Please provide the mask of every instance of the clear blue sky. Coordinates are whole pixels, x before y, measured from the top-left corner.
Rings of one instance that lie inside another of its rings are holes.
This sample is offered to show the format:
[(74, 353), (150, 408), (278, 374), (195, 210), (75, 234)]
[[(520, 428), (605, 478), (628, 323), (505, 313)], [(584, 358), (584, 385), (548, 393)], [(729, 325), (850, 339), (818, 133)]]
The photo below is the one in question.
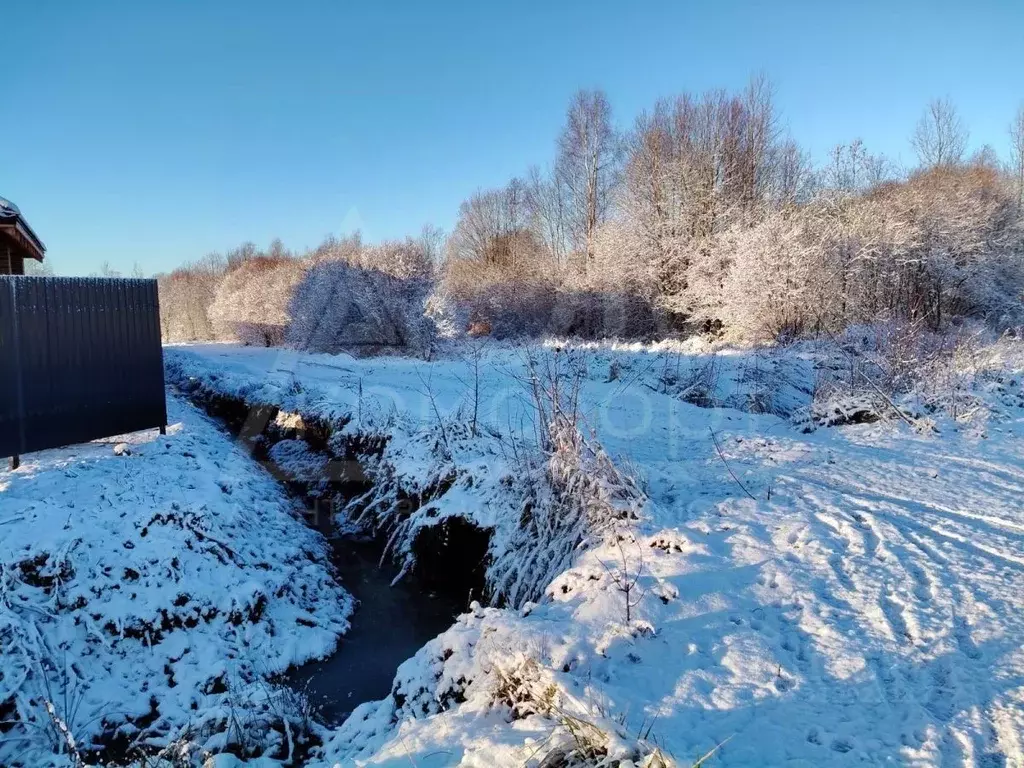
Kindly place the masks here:
[(0, 194), (15, 201), (46, 243), (58, 274), (86, 274), (106, 260), (126, 272), (136, 260), (148, 275), (248, 239), (264, 245), (276, 235), (296, 249), (315, 245), (324, 235), (361, 228), (369, 240), (415, 232), (426, 221), (451, 229), (459, 202), (476, 187), (501, 184), (533, 163), (548, 163), (568, 99), (577, 87), (605, 87), (623, 127), (659, 96), (714, 87), (740, 87), (753, 71), (765, 71), (775, 84), (785, 124), (799, 142), (820, 157), (832, 144), (861, 136), (871, 150), (910, 160), (907, 137), (928, 98), (948, 95), (956, 102), (972, 131), (972, 147), (988, 142), (1005, 151), (1007, 125), (1024, 94), (1024, 2), (824, 2), (449, 2), (169, 2), (7, 2), (0, 16), (4, 41), (0, 134)]

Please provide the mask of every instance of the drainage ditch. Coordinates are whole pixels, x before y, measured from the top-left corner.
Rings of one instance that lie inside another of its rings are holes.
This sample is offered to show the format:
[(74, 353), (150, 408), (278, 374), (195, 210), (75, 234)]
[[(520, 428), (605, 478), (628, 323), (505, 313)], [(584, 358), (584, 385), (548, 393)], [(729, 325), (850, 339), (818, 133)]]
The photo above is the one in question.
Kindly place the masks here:
[[(302, 500), (308, 510), (307, 522), (326, 536), (341, 585), (358, 600), (350, 628), (331, 656), (288, 671), (283, 678), (286, 683), (306, 694), (327, 726), (339, 725), (361, 703), (382, 699), (390, 693), (397, 667), (428, 641), (452, 625), (457, 615), (466, 610), (471, 599), (486, 599), (484, 578), (490, 534), (455, 516), (422, 531), (412, 546), (417, 565), (393, 586), (399, 568), (384, 555), (386, 542), (383, 536), (338, 531), (330, 510), (370, 489), (369, 481), (362, 471), (362, 461), (384, 449), (384, 439), (373, 436), (352, 436), (340, 445), (331, 439), (335, 425), (290, 415), (283, 417), (274, 406), (249, 406), (241, 399), (222, 395), (193, 380), (179, 387), (179, 393), (222, 423), (293, 496)], [(288, 440), (301, 442), (315, 455), (323, 458), (318, 475), (295, 477), (273, 461), (274, 447)]]

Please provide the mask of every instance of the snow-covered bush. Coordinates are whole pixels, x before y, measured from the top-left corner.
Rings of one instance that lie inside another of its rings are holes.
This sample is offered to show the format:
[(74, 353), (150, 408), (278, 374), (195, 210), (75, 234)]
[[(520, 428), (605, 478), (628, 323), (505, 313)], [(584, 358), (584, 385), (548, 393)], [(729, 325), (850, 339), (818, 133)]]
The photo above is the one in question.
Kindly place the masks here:
[(720, 318), (733, 330), (746, 337), (759, 340), (798, 336), (813, 328), (822, 314), (828, 311), (828, 273), (818, 268), (821, 262), (813, 246), (814, 240), (801, 218), (773, 212), (754, 227), (736, 226), (718, 240), (721, 257), (728, 266), (725, 275), (707, 281), (704, 299), (699, 301), (700, 317), (707, 320)]
[[(466, 549), (450, 553), (462, 560), (461, 570), (479, 572), (478, 582), (491, 602), (516, 606), (540, 598), (551, 581), (569, 565), (582, 549), (598, 543), (618, 527), (627, 528), (640, 517), (647, 499), (634, 480), (617, 467), (599, 444), (584, 434), (576, 404), (585, 373), (580, 360), (570, 354), (546, 351), (531, 354), (524, 383), (532, 406), (525, 422), (533, 427), (507, 436), (491, 429), (476, 429), (476, 420), (463, 412), (438, 416), (435, 423), (409, 431), (396, 427), (380, 457), (367, 457), (366, 466), (373, 485), (365, 495), (349, 502), (343, 513), (347, 520), (387, 535), (390, 555), (402, 562), (404, 572), (416, 571), (421, 578), (431, 578), (420, 561), (431, 528), (448, 526), (439, 537), (451, 544), (453, 521), (467, 521), (481, 536), (465, 530)], [(473, 545), (482, 540), (481, 552)]]
[(490, 334), (497, 338), (537, 337), (549, 331), (552, 313), (557, 301), (557, 285), (552, 279), (527, 277), (509, 277), (503, 268), (479, 262), (452, 259), (447, 262), (440, 288), (447, 300), (459, 306), (459, 314), (467, 317), (470, 325), (486, 326), (490, 328)]
[(423, 314), (430, 283), (422, 277), (400, 277), (375, 269), (358, 266), (343, 260), (327, 260), (311, 265), (296, 289), (288, 311), (292, 319), (285, 335), (286, 343), (301, 349), (322, 352), (345, 351), (368, 354), (389, 350), (421, 354), (428, 352), (433, 338), (433, 325)]
[(990, 390), (997, 390), (1010, 407), (1019, 405), (1015, 379), (1002, 356), (1003, 344), (984, 325), (967, 326), (940, 333), (928, 329), (921, 323), (895, 322), (851, 328), (842, 335), (815, 344), (814, 356), (818, 362), (818, 379), (812, 404), (795, 415), (796, 421), (806, 429), (898, 419), (925, 426), (928, 418), (939, 415), (950, 418), (955, 423), (969, 423), (980, 417), (982, 422), (992, 414)]
[(469, 308), (464, 304), (456, 300), (442, 289), (438, 288), (427, 299), (424, 307), (426, 316), (434, 325), (437, 335), (442, 339), (455, 339), (460, 338), (466, 334), (470, 327), (470, 315)]
[(623, 473), (595, 440), (587, 438), (581, 430), (578, 408), (579, 390), (585, 376), (579, 361), (563, 353), (531, 355), (528, 364), (529, 385), (536, 418), (537, 450), (525, 445), (517, 453), (517, 474), (523, 485), (518, 522), (502, 550), (496, 553), (488, 571), (494, 601), (519, 606), (537, 597), (558, 574), (568, 568), (580, 547), (596, 544), (604, 535), (612, 533), (615, 526), (628, 526), (638, 518), (647, 501), (634, 480)]
[(591, 287), (579, 281), (561, 283), (557, 280), (508, 280), (488, 275), (487, 271), (460, 265), (449, 268), (436, 302), (438, 307), (447, 307), (446, 315), (450, 323), (460, 323), (463, 332), (472, 327), (486, 326), (489, 330), (488, 334), (500, 339), (531, 338), (554, 336), (590, 339), (607, 338), (643, 338), (651, 336), (658, 328), (658, 316), (648, 301), (641, 295), (619, 286)]
[(303, 278), (307, 266), (305, 262), (288, 257), (273, 258), (262, 256), (244, 260), (229, 270), (221, 282), (209, 311), (210, 320), (218, 339), (236, 340), (246, 344), (258, 346), (272, 346), (282, 344), (291, 319), (289, 309), (295, 287)]

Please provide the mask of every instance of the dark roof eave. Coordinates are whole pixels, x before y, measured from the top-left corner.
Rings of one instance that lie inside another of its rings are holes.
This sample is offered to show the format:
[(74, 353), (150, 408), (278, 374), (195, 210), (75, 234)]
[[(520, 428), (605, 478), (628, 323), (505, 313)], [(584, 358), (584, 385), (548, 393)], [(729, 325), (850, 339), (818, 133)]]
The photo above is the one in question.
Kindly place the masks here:
[(19, 217), (19, 223), (24, 229), (25, 233), (31, 240), (41, 255), (45, 254), (46, 249), (45, 245), (23, 218)]
[(12, 217), (0, 218), (0, 231), (9, 231), (13, 233), (16, 239), (20, 241), (32, 257), (41, 262), (44, 260), (46, 247), (23, 218), (19, 215)]

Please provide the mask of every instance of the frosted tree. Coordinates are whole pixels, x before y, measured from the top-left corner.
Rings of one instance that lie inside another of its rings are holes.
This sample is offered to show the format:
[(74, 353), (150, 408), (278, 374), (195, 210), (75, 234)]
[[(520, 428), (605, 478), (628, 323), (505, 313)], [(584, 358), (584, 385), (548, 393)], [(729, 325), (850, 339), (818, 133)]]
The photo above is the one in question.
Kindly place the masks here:
[(618, 139), (613, 128), (611, 106), (604, 92), (581, 90), (574, 95), (567, 112), (566, 123), (558, 140), (556, 171), (559, 181), (566, 193), (566, 216), (567, 230), (576, 252), (581, 255), (580, 268), (584, 272), (593, 256), (593, 239), (599, 225), (606, 219), (612, 200), (612, 194), (618, 177), (619, 151)]
[(726, 195), (739, 204), (748, 212), (763, 202), (773, 183), (776, 157), (775, 149), (779, 138), (778, 120), (774, 104), (774, 90), (771, 83), (764, 74), (753, 76), (741, 96), (729, 102), (724, 120), (725, 178)]
[(563, 268), (569, 248), (568, 239), (568, 201), (562, 177), (558, 173), (542, 174), (538, 166), (533, 166), (529, 169), (525, 182), (526, 203), (531, 227), (537, 237), (543, 244), (550, 258), (553, 268), (557, 270)]
[(1024, 102), (1018, 109), (1015, 117), (1009, 128), (1009, 133), (1011, 142), (1010, 151), (1010, 169), (1016, 186), (1018, 210), (1024, 213)]
[(922, 274), (916, 285), (921, 311), (937, 327), (942, 325), (948, 314), (993, 317), (1012, 311), (1013, 293), (1020, 290), (1020, 249), (1024, 244), (1015, 202), (1000, 173), (991, 167), (970, 166), (961, 168), (936, 169), (911, 180), (903, 190), (907, 211), (906, 226), (918, 228), (917, 246), (912, 253)]
[(286, 330), (290, 322), (289, 306), (294, 288), (302, 277), (309, 263), (290, 258), (272, 259), (268, 257), (253, 257), (241, 262), (227, 273), (219, 285), (209, 311), (209, 319), (218, 338), (240, 341), (250, 345), (270, 346), (283, 343)]
[[(409, 353), (426, 353), (433, 338), (431, 325), (424, 315), (424, 306), (429, 290), (429, 281), (423, 276), (401, 277), (343, 259), (324, 259), (309, 267), (296, 287), (288, 308), (291, 321), (285, 337), (288, 343), (299, 348), (325, 352), (377, 353), (387, 349)], [(370, 263), (391, 249), (382, 248), (381, 252), (366, 259)]]
[(55, 274), (51, 258), (47, 258), (44, 262), (39, 262), (33, 259), (26, 259), (24, 265), (25, 275), (29, 276), (46, 277), (53, 277)]
[(881, 184), (892, 176), (892, 164), (882, 155), (874, 155), (869, 152), (861, 139), (856, 139), (848, 144), (837, 145), (830, 151), (828, 162), (820, 174), (821, 185), (826, 191), (848, 195), (864, 193)]
[(442, 262), (447, 241), (447, 235), (443, 229), (428, 223), (423, 226), (416, 241), (417, 247), (421, 249), (425, 259), (430, 263), (431, 269), (435, 269)]
[(774, 150), (773, 166), (775, 170), (771, 194), (772, 202), (778, 205), (791, 206), (807, 202), (813, 194), (815, 182), (812, 163), (809, 154), (801, 150), (797, 143), (790, 138), (779, 144)]
[(157, 278), (159, 294), (163, 337), (165, 341), (192, 341), (213, 339), (215, 334), (209, 319), (208, 312), (227, 266), (224, 256), (212, 252), (202, 259), (186, 264), (170, 273)]
[(525, 184), (520, 179), (513, 179), (506, 187), (476, 192), (460, 206), (458, 221), (448, 243), (449, 260), (462, 262), (463, 268), (475, 269), (481, 273), (501, 274), (510, 279), (519, 279), (536, 272), (540, 266), (542, 248), (530, 225), (530, 208)]
[(744, 92), (734, 96), (718, 90), (696, 97), (684, 93), (671, 100), (658, 101), (651, 113), (641, 114), (627, 140), (625, 178), (620, 197), (622, 211), (640, 243), (643, 258), (649, 261), (656, 279), (659, 306), (671, 315), (685, 321), (698, 303), (706, 303), (705, 289), (695, 290), (692, 273), (698, 272), (713, 282), (718, 256), (714, 251), (717, 236), (739, 223), (746, 227), (757, 221), (765, 205), (787, 199), (795, 201), (807, 192), (808, 175), (805, 158), (793, 144), (785, 148), (779, 143), (770, 85), (762, 78), (754, 78)]
[(557, 274), (550, 259), (545, 260), (543, 245), (531, 227), (530, 212), (524, 185), (516, 179), (504, 188), (477, 192), (460, 206), (460, 215), (447, 245), (447, 257), (442, 270), (441, 294), (433, 304), (439, 306), (461, 304), (470, 324), (480, 332), (514, 335), (539, 332), (546, 326), (552, 303)]

